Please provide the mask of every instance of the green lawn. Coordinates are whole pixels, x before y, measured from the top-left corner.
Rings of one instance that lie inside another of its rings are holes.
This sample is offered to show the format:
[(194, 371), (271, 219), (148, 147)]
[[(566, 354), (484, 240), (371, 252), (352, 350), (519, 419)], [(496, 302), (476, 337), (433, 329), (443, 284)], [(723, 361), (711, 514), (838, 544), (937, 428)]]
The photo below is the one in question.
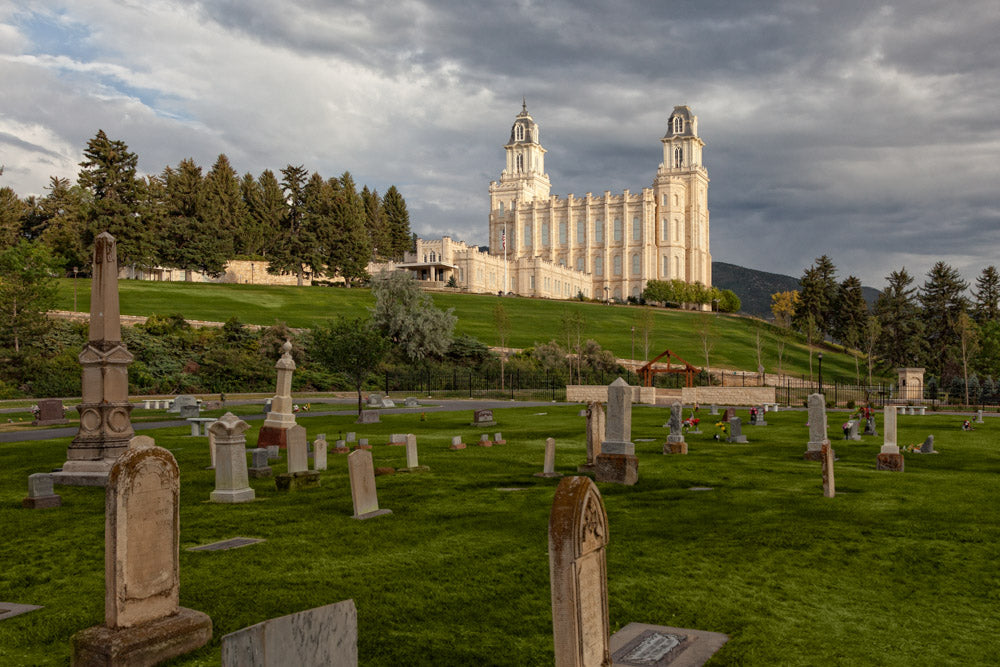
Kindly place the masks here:
[[(224, 321), (234, 316), (246, 323), (268, 325), (281, 321), (293, 327), (311, 327), (341, 315), (354, 317), (367, 315), (367, 308), (374, 305), (370, 290), (321, 287), (298, 287), (162, 282), (124, 280), (119, 282), (121, 313), (131, 315), (182, 313), (189, 320)], [(434, 302), (441, 308), (453, 308), (458, 320), (456, 333), (471, 335), (489, 345), (499, 345), (492, 312), (497, 302), (503, 303), (513, 324), (509, 346), (522, 348), (561, 338), (561, 319), (565, 313), (579, 312), (585, 321), (584, 334), (622, 358), (632, 358), (632, 328), (639, 308), (591, 303), (470, 294), (433, 293)], [(743, 317), (711, 315), (657, 308), (650, 346), (650, 358), (669, 348), (699, 368), (705, 365), (700, 336), (696, 332), (704, 317), (712, 319), (710, 367), (756, 371), (757, 365), (755, 329), (758, 321)], [(809, 376), (808, 349), (799, 337), (788, 336), (781, 371), (800, 376)], [(855, 373), (854, 359), (830, 348), (824, 351), (824, 378), (827, 383), (837, 378), (854, 383)], [(763, 365), (768, 373), (778, 373), (777, 342), (786, 333), (765, 324), (762, 333)], [(60, 279), (57, 309), (73, 309), (73, 279)], [(78, 279), (78, 311), (89, 310), (90, 279)], [(635, 358), (643, 359), (642, 337), (635, 335)]]
[[(666, 410), (640, 406), (633, 412), (633, 437), (640, 460), (640, 481), (634, 488), (601, 484), (611, 528), (607, 559), (612, 630), (634, 621), (725, 632), (732, 638), (712, 663), (751, 665), (890, 665), (995, 664), (1000, 650), (995, 623), (1000, 587), (996, 482), (1000, 467), (995, 419), (970, 434), (959, 431), (959, 416), (900, 417), (900, 444), (918, 443), (933, 432), (940, 455), (907, 455), (905, 474), (874, 471), (881, 438), (849, 443), (835, 439), (837, 498), (823, 498), (819, 464), (801, 460), (808, 436), (804, 411), (769, 414), (769, 427), (744, 426), (750, 445), (728, 445), (712, 441), (710, 418), (703, 412), (703, 436), (689, 436), (689, 456), (662, 456)], [(480, 433), (467, 426), (472, 412), (382, 415), (383, 423), (362, 428), (349, 417), (300, 417), (312, 437), (324, 431), (331, 440), (351, 429), (375, 443), (375, 466), (404, 466), (404, 449), (383, 445), (391, 432), (415, 432), (427, 473), (378, 478), (380, 504), (395, 513), (366, 522), (353, 521), (345, 456), (332, 455), (320, 489), (278, 495), (271, 480), (252, 480), (258, 501), (233, 507), (206, 503), (213, 486), (205, 438), (189, 438), (184, 427), (150, 433), (177, 457), (181, 470), (181, 605), (209, 613), (216, 627), (212, 644), (174, 664), (218, 665), (221, 635), (266, 619), (353, 597), (358, 609), (362, 665), (545, 665), (553, 661), (546, 539), (552, 496), (558, 481), (532, 477), (542, 466), (544, 437), (557, 438), (557, 470), (570, 475), (585, 458), (584, 421), (573, 406), (496, 410), (508, 446), (447, 451), (452, 434), (472, 443)], [(0, 542), (0, 601), (44, 605), (45, 609), (0, 622), (0, 664), (61, 665), (68, 661), (70, 634), (103, 621), (103, 493), (98, 489), (61, 487), (62, 509), (32, 511), (20, 509), (28, 474), (50, 469), (65, 460), (65, 440), (0, 445), (0, 522), (8, 538)], [(266, 538), (265, 543), (227, 552), (191, 553), (185, 548), (235, 536)], [(830, 436), (838, 437), (842, 414), (830, 414)], [(252, 422), (251, 445), (260, 422)]]

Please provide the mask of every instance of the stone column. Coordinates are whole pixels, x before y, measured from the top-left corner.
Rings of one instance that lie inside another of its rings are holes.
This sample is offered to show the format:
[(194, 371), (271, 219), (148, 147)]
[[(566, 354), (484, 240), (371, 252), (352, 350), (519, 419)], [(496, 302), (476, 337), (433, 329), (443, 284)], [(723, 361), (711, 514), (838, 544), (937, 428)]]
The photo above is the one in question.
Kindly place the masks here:
[(277, 373), (276, 394), (271, 400), (271, 408), (267, 415), (258, 437), (258, 447), (277, 445), (281, 448), (285, 448), (287, 444), (287, 430), (296, 425), (291, 394), (291, 385), (293, 372), (296, 366), (291, 354), (292, 344), (287, 340), (282, 346), (282, 356), (276, 364)]
[(220, 503), (236, 503), (252, 501), (255, 497), (255, 491), (249, 486), (246, 453), (246, 441), (245, 432), (249, 425), (231, 413), (226, 413), (222, 418), (210, 425), (209, 430), (215, 441), (216, 453), (215, 490), (210, 494), (210, 501)]
[[(313, 441), (313, 467), (315, 471), (328, 470), (328, 443), (324, 434)], [(339, 443), (342, 441), (336, 441)]]
[(589, 403), (586, 411), (587, 423), (586, 427), (587, 459), (585, 464), (578, 467), (578, 472), (588, 472), (594, 470), (596, 457), (601, 453), (601, 444), (605, 436), (604, 408), (602, 402), (594, 401)]
[(675, 401), (671, 407), (671, 413), (669, 421), (670, 434), (668, 436), (667, 441), (663, 448), (663, 454), (687, 454), (688, 448), (684, 438), (683, 431), (682, 416), (683, 408), (681, 403)]
[(544, 456), (543, 471), (539, 473), (535, 473), (534, 476), (547, 478), (560, 477), (562, 473), (558, 473), (554, 471), (555, 459), (555, 440), (551, 437), (546, 439)]
[(104, 485), (114, 460), (126, 450), (134, 433), (130, 420), (132, 406), (128, 399), (128, 366), (134, 358), (121, 342), (118, 290), (118, 267), (115, 238), (103, 231), (95, 240), (94, 248), (89, 340), (78, 357), (82, 367), (82, 402), (77, 406), (80, 416), (80, 427), (67, 452), (67, 461), (53, 479), (57, 484), (80, 485)]
[(601, 453), (595, 457), (595, 469), (597, 481), (634, 485), (638, 479), (638, 460), (634, 453), (634, 444), (630, 441), (631, 433), (631, 417), (632, 389), (622, 378), (618, 378), (608, 387), (608, 405), (605, 440), (601, 444)]
[(877, 456), (877, 469), (882, 470), (903, 472), (905, 464), (903, 456), (896, 442), (896, 406), (887, 405), (884, 409), (884, 424), (883, 433), (884, 441), (880, 452)]
[(823, 461), (822, 449), (825, 444), (829, 444), (827, 433), (827, 418), (825, 410), (825, 395), (816, 393), (808, 396), (809, 441), (807, 445), (807, 450), (802, 457), (806, 460)]
[(824, 496), (828, 498), (835, 498), (834, 462), (834, 458), (832, 448), (829, 442), (823, 445), (821, 452), (822, 456), (822, 472)]

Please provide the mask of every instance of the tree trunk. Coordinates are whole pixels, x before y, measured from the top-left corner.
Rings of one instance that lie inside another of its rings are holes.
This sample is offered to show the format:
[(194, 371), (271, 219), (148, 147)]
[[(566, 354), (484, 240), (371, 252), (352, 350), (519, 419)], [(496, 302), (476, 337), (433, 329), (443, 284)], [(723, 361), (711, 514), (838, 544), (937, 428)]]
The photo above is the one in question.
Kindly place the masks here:
[(363, 411), (363, 403), (362, 396), (361, 385), (357, 385), (358, 405), (358, 414), (359, 419)]

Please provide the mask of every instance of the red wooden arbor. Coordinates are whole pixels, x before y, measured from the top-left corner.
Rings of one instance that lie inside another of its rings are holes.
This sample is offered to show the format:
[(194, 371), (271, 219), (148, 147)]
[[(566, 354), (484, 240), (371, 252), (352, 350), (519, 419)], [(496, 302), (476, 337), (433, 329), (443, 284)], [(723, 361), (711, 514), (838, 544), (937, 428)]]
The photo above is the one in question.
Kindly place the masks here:
[[(652, 387), (654, 374), (662, 373), (685, 374), (685, 387), (693, 387), (694, 376), (701, 371), (687, 362), (678, 355), (667, 349), (659, 355), (642, 366), (638, 371), (643, 386)], [(664, 358), (666, 357), (666, 368), (654, 368), (653, 364)]]

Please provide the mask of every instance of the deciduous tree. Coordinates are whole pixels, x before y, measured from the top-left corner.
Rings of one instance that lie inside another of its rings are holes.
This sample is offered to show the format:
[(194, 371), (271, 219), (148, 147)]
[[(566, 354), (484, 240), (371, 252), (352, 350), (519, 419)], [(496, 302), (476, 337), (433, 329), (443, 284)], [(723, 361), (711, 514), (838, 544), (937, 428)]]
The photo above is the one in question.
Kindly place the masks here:
[(358, 414), (363, 411), (362, 391), (363, 385), (384, 359), (389, 347), (389, 342), (375, 326), (370, 318), (358, 318), (350, 319), (339, 317), (325, 327), (318, 327), (312, 331), (311, 355), (333, 372), (340, 373), (347, 377), (356, 389)]

